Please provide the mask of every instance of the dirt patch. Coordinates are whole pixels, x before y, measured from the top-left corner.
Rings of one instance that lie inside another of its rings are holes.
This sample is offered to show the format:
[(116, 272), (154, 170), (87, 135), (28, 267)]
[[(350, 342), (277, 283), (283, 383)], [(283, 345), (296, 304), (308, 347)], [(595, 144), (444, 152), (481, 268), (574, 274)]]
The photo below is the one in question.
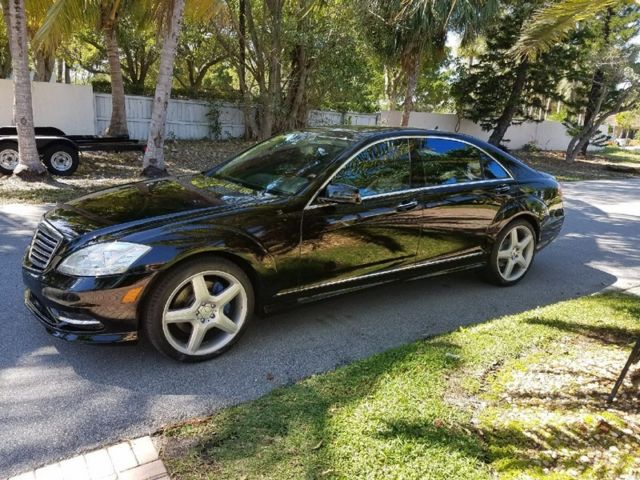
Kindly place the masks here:
[[(524, 478), (555, 475), (559, 478), (640, 478), (640, 368), (632, 369), (613, 404), (608, 407), (606, 399), (629, 354), (629, 349), (583, 336), (565, 337), (542, 350), (534, 351), (519, 359), (509, 362), (487, 375), (481, 376), (485, 380), (474, 400), (460, 398), (460, 393), (454, 395), (453, 401), (473, 407), (472, 429), (482, 438), (491, 464), (500, 474), (507, 476), (524, 474)], [(454, 385), (453, 392), (460, 392), (459, 387)]]
[[(93, 191), (138, 180), (142, 167), (142, 153), (137, 152), (106, 153), (102, 152), (86, 152), (82, 156), (78, 170), (70, 177), (52, 177), (45, 182), (23, 182), (8, 176), (0, 176), (0, 204), (20, 202), (39, 203), (53, 203), (66, 200)], [(207, 169), (221, 162), (254, 144), (254, 142), (234, 141), (221, 142), (205, 141), (176, 141), (165, 145), (166, 165), (169, 172), (176, 175), (196, 173)]]
[(620, 169), (618, 163), (612, 161), (606, 157), (595, 154), (579, 158), (573, 162), (567, 162), (564, 158), (565, 152), (553, 151), (530, 152), (516, 151), (515, 155), (533, 168), (544, 171), (553, 175), (562, 181), (591, 180), (603, 179), (636, 178), (640, 176), (640, 170), (631, 167), (631, 170)]

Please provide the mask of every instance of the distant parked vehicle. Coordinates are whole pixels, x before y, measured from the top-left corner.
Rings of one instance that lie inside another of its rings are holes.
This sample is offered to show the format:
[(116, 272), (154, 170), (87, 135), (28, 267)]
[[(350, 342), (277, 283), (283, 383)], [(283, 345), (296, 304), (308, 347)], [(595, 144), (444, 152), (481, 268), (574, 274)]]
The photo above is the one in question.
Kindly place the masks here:
[[(145, 145), (126, 136), (111, 137), (91, 135), (67, 135), (60, 129), (53, 127), (35, 127), (37, 146), (41, 159), (51, 174), (63, 176), (70, 176), (78, 169), (80, 157), (79, 153), (83, 151), (105, 151), (109, 152), (132, 151), (143, 151)], [(10, 175), (18, 164), (18, 143), (16, 127), (0, 127), (0, 173)]]

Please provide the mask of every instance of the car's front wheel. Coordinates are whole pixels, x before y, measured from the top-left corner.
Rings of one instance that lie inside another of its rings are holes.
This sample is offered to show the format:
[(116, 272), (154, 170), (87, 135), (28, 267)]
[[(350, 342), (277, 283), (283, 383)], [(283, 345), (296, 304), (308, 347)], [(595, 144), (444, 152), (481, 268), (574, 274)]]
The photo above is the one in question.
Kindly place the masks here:
[(199, 259), (181, 264), (169, 273), (157, 284), (147, 300), (147, 307), (142, 320), (142, 327), (152, 343), (157, 349), (171, 357), (183, 361), (200, 361), (209, 359), (224, 352), (234, 344), (245, 330), (254, 308), (254, 295), (251, 283), (245, 273), (234, 263), (222, 258)]
[(508, 286), (515, 284), (523, 278), (529, 270), (535, 256), (536, 242), (535, 232), (531, 224), (525, 220), (516, 220), (505, 227), (499, 234), (493, 247), (487, 271), (487, 275), (490, 281), (499, 285)]

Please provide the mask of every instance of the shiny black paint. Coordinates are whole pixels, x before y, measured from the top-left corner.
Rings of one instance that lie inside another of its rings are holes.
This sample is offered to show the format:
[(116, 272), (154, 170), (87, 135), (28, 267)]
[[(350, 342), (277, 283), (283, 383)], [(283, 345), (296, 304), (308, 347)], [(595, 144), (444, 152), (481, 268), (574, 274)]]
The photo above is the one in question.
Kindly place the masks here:
[[(105, 190), (60, 205), (45, 215), (45, 220), (66, 237), (48, 270), (41, 274), (34, 273), (25, 255), (23, 275), (28, 294), (35, 300), (27, 304), (49, 331), (62, 338), (92, 342), (135, 340), (146, 296), (160, 275), (169, 275), (173, 266), (196, 255), (220, 255), (232, 260), (245, 270), (254, 285), (259, 311), (389, 281), (433, 275), (483, 266), (499, 231), (516, 218), (527, 218), (535, 227), (541, 249), (559, 234), (564, 214), (556, 180), (551, 176), (535, 171), (508, 154), (478, 140), (461, 135), (410, 129), (383, 129), (344, 129), (338, 133), (351, 139), (353, 143), (300, 194), (294, 197), (259, 195), (249, 189), (201, 175), (145, 181)], [(509, 170), (514, 179), (485, 181), (477, 184), (453, 184), (364, 199), (359, 203), (323, 203), (318, 197), (322, 186), (345, 161), (362, 148), (381, 139), (422, 135), (460, 139), (484, 149)], [(117, 240), (142, 243), (153, 248), (133, 265), (127, 274), (94, 278), (76, 278), (59, 273), (55, 268), (64, 257), (89, 244)], [(86, 329), (55, 322), (56, 312), (90, 317), (101, 321), (100, 329)], [(123, 301), (132, 288), (141, 289), (134, 302)]]

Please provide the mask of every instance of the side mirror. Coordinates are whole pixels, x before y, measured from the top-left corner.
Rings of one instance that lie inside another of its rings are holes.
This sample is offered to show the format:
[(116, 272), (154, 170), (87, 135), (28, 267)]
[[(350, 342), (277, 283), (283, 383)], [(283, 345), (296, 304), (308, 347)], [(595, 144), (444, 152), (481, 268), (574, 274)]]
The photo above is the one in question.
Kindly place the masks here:
[(356, 204), (362, 203), (358, 188), (349, 185), (338, 183), (327, 185), (323, 194), (317, 199), (320, 201), (326, 203), (333, 203)]

